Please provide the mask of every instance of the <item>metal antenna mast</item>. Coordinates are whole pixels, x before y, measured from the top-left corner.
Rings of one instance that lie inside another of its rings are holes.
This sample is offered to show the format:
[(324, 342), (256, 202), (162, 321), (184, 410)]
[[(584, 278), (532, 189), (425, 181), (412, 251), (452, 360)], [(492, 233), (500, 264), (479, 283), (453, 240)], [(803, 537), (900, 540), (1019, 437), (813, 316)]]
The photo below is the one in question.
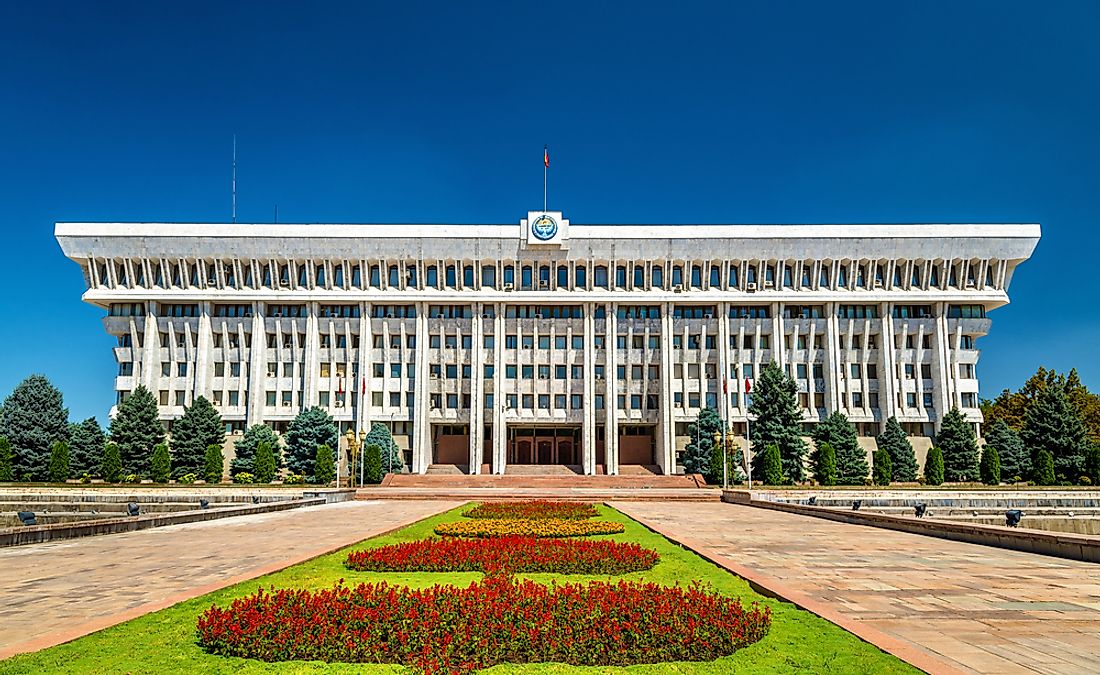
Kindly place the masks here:
[(236, 174), (237, 163), (236, 136), (234, 133), (233, 138), (232, 173), (232, 222), (236, 224), (237, 208)]

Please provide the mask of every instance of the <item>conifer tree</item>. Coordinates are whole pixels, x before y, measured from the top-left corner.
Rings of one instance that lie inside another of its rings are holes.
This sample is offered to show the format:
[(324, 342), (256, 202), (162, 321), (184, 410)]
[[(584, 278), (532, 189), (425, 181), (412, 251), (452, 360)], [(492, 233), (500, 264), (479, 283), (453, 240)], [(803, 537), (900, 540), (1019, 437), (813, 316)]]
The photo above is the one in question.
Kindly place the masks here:
[[(829, 443), (835, 452), (836, 458), (836, 485), (863, 485), (869, 476), (870, 468), (867, 462), (866, 451), (859, 445), (856, 430), (843, 413), (838, 411), (831, 414), (821, 423), (815, 426), (813, 437), (818, 450), (825, 443)], [(819, 465), (821, 459), (815, 459), (814, 464)], [(819, 452), (815, 451), (815, 457)]]
[(782, 457), (783, 473), (790, 481), (799, 482), (805, 478), (804, 464), (806, 453), (806, 445), (802, 438), (802, 411), (798, 404), (796, 383), (773, 361), (763, 367), (752, 391), (749, 411), (755, 418), (750, 424), (750, 436), (753, 447), (765, 448), (772, 443), (778, 446)]
[(206, 483), (219, 483), (222, 481), (224, 469), (224, 453), (220, 444), (210, 444), (206, 449), (204, 456), (204, 464), (202, 474)]
[(814, 472), (814, 476), (818, 483), (823, 486), (829, 486), (836, 485), (837, 481), (837, 474), (836, 455), (835, 450), (831, 444), (827, 442), (823, 442), (816, 450), (814, 455), (815, 459)]
[(997, 448), (988, 444), (983, 447), (981, 455), (979, 471), (981, 480), (984, 484), (991, 485), (999, 485), (1001, 481), (1001, 468), (999, 456)]
[(150, 462), (150, 476), (156, 483), (167, 483), (171, 475), (171, 460), (169, 448), (166, 443), (159, 443), (154, 447)]
[(79, 477), (86, 473), (90, 475), (98, 475), (106, 441), (106, 436), (95, 417), (91, 417), (80, 423), (69, 424), (70, 471), (72, 476)]
[(978, 480), (979, 451), (973, 425), (967, 421), (958, 407), (953, 407), (943, 416), (939, 433), (936, 438), (936, 445), (942, 450), (944, 463), (944, 479), (948, 482), (960, 482)]
[(65, 482), (70, 477), (70, 458), (68, 446), (64, 441), (57, 441), (52, 445), (48, 469), (48, 478), (50, 482), (59, 483)]
[(374, 422), (364, 441), (364, 445), (375, 444), (380, 448), (381, 465), (383, 473), (401, 473), (404, 469), (404, 459), (401, 452), (393, 438), (388, 426), (380, 422)]
[[(702, 474), (711, 484), (721, 481), (721, 470), (720, 461), (712, 468), (712, 461), (715, 448), (714, 435), (723, 429), (722, 422), (716, 409), (708, 407), (701, 410), (695, 422), (689, 424), (688, 429), (689, 441), (682, 454), (682, 463), (687, 474)], [(716, 469), (718, 475), (716, 479), (714, 475)]]
[(1023, 428), (1020, 433), (1020, 439), (1032, 452), (1033, 459), (1037, 457), (1038, 450), (1046, 450), (1052, 457), (1056, 479), (1076, 482), (1082, 472), (1085, 451), (1088, 445), (1086, 429), (1077, 414), (1070, 406), (1066, 396), (1063, 382), (1057, 382), (1041, 390), (1025, 413)]
[(271, 427), (263, 424), (257, 424), (248, 428), (241, 439), (234, 443), (235, 456), (231, 463), (231, 476), (243, 472), (251, 473), (254, 469), (256, 452), (260, 443), (267, 443), (271, 450), (276, 464), (276, 469), (281, 468), (282, 464), (282, 445), (279, 437)]
[(782, 459), (777, 445), (773, 443), (767, 446), (764, 451), (761, 458), (761, 466), (763, 477), (763, 481), (765, 485), (781, 485), (785, 483), (782, 467)]
[(1084, 466), (1084, 476), (1087, 477), (1092, 485), (1100, 485), (1100, 445), (1092, 445), (1086, 452)]
[(928, 452), (925, 463), (924, 472), (925, 479), (927, 484), (935, 486), (943, 485), (944, 479), (944, 463), (943, 454), (940, 448), (936, 447), (931, 447)]
[(377, 484), (381, 482), (384, 470), (381, 464), (381, 457), (382, 449), (377, 443), (371, 443), (366, 445), (364, 449), (363, 470), (364, 482), (368, 484)]
[(1056, 484), (1055, 466), (1053, 457), (1049, 450), (1041, 447), (1037, 452), (1033, 461), (1033, 480), (1035, 484), (1042, 486), (1050, 486)]
[(99, 467), (99, 474), (106, 482), (115, 483), (119, 481), (122, 469), (120, 448), (115, 442), (107, 442), (104, 446), (102, 458)]
[(332, 482), (335, 478), (335, 455), (333, 450), (329, 445), (321, 444), (316, 447), (314, 465), (314, 482), (319, 484), (326, 485)]
[(1014, 482), (1020, 479), (1025, 479), (1031, 475), (1031, 455), (1017, 433), (1011, 429), (1003, 419), (997, 419), (988, 427), (984, 436), (987, 447), (991, 446), (997, 449), (1001, 468), (1001, 474), (1004, 480)]
[(13, 465), (12, 465), (14, 456), (12, 451), (10, 442), (4, 437), (0, 436), (0, 482), (10, 482), (14, 480)]
[(257, 447), (253, 472), (254, 478), (257, 483), (270, 483), (275, 477), (277, 470), (275, 457), (270, 444), (267, 442), (261, 442)]
[(315, 468), (318, 446), (324, 445), (331, 449), (337, 447), (339, 442), (338, 432), (333, 420), (326, 411), (319, 407), (314, 407), (301, 411), (289, 424), (286, 436), (287, 452), (287, 467), (294, 473), (304, 475), (316, 475)]
[[(898, 482), (912, 482), (916, 480), (918, 467), (915, 453), (907, 435), (895, 417), (891, 416), (887, 421), (883, 433), (878, 436), (877, 441), (878, 448), (887, 451), (890, 457), (892, 470), (891, 480)], [(879, 464), (876, 458), (874, 463)]]
[(175, 478), (191, 473), (202, 474), (205, 469), (205, 458), (206, 448), (210, 445), (222, 445), (225, 437), (224, 426), (219, 413), (205, 397), (199, 396), (193, 402), (173, 424), (171, 442), (173, 474)]
[(889, 451), (884, 448), (880, 448), (873, 453), (872, 479), (874, 484), (880, 486), (889, 486), (893, 476), (893, 463)]
[(44, 375), (34, 374), (23, 380), (5, 400), (0, 409), (0, 435), (6, 438), (10, 444), (12, 453), (12, 474), (15, 479), (29, 474), (33, 480), (45, 480), (48, 476), (48, 467), (53, 443), (68, 440), (68, 410), (64, 407), (62, 393), (53, 386)]
[(145, 385), (138, 385), (130, 396), (126, 397), (118, 406), (116, 414), (110, 425), (109, 436), (119, 447), (124, 473), (132, 473), (142, 476), (148, 476), (151, 470), (150, 459), (155, 446), (164, 442), (165, 436), (156, 401)]

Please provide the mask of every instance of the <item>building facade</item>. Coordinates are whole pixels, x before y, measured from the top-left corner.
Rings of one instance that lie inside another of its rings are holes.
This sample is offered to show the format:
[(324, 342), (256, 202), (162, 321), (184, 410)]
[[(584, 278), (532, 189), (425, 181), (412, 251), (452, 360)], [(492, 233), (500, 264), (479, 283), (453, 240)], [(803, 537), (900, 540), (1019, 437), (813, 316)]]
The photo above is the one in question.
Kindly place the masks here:
[(1030, 256), (1040, 236), (1039, 225), (572, 225), (558, 212), (532, 212), (517, 225), (373, 225), (57, 223), (56, 236), (65, 254), (82, 268), (88, 288), (83, 299), (106, 310), (105, 327), (116, 340), (118, 401), (142, 383), (157, 397), (166, 426), (200, 395), (213, 402), (233, 434), (262, 422), (281, 432), (301, 409), (319, 405), (332, 415), (343, 432), (385, 422), (405, 451), (409, 471), (424, 472), (433, 464), (455, 465), (472, 473), (501, 473), (514, 464), (562, 464), (584, 473), (615, 473), (632, 464), (675, 474), (689, 424), (707, 405), (718, 409), (736, 432), (744, 432), (747, 402), (743, 385), (773, 359), (795, 379), (807, 429), (836, 409), (848, 415), (864, 438), (874, 437), (892, 415), (915, 437), (931, 436), (945, 412), (956, 405), (978, 426), (978, 340), (989, 332), (988, 312), (1008, 302), (1007, 290), (1016, 266)]

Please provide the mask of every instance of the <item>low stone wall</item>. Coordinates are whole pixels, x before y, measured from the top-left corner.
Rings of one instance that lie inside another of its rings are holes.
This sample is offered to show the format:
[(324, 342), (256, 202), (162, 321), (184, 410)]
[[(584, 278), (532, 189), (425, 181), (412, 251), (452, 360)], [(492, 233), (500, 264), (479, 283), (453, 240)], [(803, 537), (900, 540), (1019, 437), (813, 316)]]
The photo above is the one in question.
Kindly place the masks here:
[(1096, 536), (1033, 530), (939, 520), (927, 518), (919, 519), (914, 516), (898, 516), (784, 502), (755, 499), (751, 492), (740, 490), (723, 491), (722, 501), (731, 503), (816, 517), (850, 524), (863, 525), (952, 540), (1090, 562), (1100, 562), (1100, 537)]
[(28, 526), (0, 530), (0, 547), (37, 543), (90, 536), (128, 532), (162, 526), (206, 521), (229, 517), (275, 512), (309, 506), (321, 505), (329, 502), (324, 496), (273, 502), (162, 514), (154, 514), (104, 519), (91, 522)]

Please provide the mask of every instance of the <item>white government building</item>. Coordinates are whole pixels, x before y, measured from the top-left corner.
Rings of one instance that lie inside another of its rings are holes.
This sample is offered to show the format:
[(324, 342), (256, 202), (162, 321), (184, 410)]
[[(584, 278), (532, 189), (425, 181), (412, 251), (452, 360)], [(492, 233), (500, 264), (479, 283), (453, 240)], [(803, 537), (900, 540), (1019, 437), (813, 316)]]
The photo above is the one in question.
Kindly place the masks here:
[(674, 474), (692, 422), (703, 407), (714, 406), (742, 434), (746, 418), (745, 382), (773, 359), (795, 378), (807, 428), (836, 409), (850, 416), (867, 446), (893, 415), (916, 440), (933, 435), (944, 412), (957, 405), (978, 426), (978, 339), (989, 331), (988, 312), (1008, 302), (1007, 290), (1015, 268), (1030, 256), (1041, 234), (1038, 224), (777, 225), (573, 225), (558, 212), (533, 212), (513, 225), (57, 223), (55, 234), (65, 254), (82, 268), (88, 288), (83, 299), (107, 311), (105, 328), (116, 339), (118, 401), (142, 383), (159, 398), (161, 417), (168, 427), (198, 395), (213, 401), (233, 435), (262, 422), (281, 432), (302, 408), (320, 405), (336, 419), (341, 433), (380, 421), (389, 425), (413, 472), (426, 472), (431, 465), (453, 465), (472, 473), (501, 473), (514, 464), (568, 465), (585, 474), (616, 474), (634, 464)]

